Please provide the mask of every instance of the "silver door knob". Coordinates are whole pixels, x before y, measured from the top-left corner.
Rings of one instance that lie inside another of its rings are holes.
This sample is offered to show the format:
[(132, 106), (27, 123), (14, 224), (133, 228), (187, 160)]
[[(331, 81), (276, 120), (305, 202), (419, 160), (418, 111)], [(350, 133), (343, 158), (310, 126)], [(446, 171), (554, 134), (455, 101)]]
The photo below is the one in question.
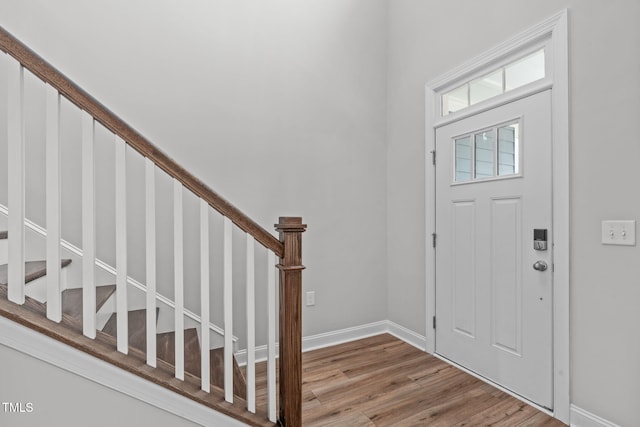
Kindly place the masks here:
[(534, 262), (533, 267), (534, 269), (539, 271), (543, 271), (547, 270), (548, 266), (546, 262), (541, 260)]

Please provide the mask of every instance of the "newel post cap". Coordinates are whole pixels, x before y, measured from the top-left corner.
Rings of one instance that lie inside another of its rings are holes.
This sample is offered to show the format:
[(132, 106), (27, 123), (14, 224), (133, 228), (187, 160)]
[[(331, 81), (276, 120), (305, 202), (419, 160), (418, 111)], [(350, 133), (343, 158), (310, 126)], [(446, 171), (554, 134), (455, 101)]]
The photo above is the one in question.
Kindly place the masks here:
[(279, 223), (274, 225), (277, 231), (284, 232), (303, 232), (307, 229), (307, 224), (302, 224), (302, 217), (279, 217)]

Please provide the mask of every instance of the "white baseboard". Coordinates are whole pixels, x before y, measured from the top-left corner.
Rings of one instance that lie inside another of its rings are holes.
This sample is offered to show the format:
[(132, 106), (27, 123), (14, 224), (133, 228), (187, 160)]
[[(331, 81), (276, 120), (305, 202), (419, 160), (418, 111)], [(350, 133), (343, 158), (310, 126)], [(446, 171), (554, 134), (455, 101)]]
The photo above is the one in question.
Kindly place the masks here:
[[(302, 350), (305, 352), (340, 344), (357, 340), (385, 333), (388, 333), (424, 351), (427, 338), (388, 320), (376, 322), (310, 336), (302, 338)], [(267, 345), (256, 347), (256, 362), (267, 360)], [(246, 349), (235, 353), (236, 360), (240, 366), (246, 365), (247, 358)], [(278, 353), (278, 344), (276, 344), (276, 356)]]
[(388, 328), (387, 332), (401, 340), (423, 351), (426, 351), (426, 337), (415, 332), (409, 329), (395, 323), (391, 321), (387, 321)]
[(573, 427), (621, 427), (616, 424), (606, 420), (587, 411), (574, 405), (571, 405), (570, 414), (570, 426)]
[(153, 383), (53, 339), (0, 316), (0, 344), (9, 347), (107, 387), (201, 425), (214, 427), (223, 426), (235, 427), (247, 425), (243, 423)]
[(327, 347), (344, 343), (377, 335), (388, 332), (388, 321), (381, 321), (372, 323), (343, 329), (315, 335), (304, 337), (302, 342), (303, 352), (305, 352)]

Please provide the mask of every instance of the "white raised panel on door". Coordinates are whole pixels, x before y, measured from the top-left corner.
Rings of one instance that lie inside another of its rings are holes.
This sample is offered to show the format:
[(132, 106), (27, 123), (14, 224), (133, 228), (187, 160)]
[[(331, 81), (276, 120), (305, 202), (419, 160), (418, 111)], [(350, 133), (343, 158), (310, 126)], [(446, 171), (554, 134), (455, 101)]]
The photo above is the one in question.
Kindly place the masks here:
[(491, 201), (491, 308), (491, 344), (498, 348), (520, 356), (522, 348), (522, 241), (521, 200), (518, 196), (514, 198), (495, 199)]
[(452, 258), (451, 270), (452, 284), (451, 290), (452, 308), (452, 327), (455, 332), (473, 338), (475, 333), (476, 320), (475, 316), (476, 298), (476, 285), (475, 280), (476, 274), (474, 249), (475, 245), (475, 207), (474, 200), (468, 201), (453, 201), (452, 206)]

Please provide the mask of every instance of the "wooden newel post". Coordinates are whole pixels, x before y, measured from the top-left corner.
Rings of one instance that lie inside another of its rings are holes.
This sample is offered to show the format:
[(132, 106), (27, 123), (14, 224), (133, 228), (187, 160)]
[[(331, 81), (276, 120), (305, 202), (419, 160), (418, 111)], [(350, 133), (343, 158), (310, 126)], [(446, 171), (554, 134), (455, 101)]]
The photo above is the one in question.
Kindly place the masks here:
[(302, 287), (302, 270), (306, 267), (302, 266), (302, 234), (306, 228), (306, 224), (302, 224), (302, 217), (279, 217), (279, 224), (274, 225), (284, 246), (284, 256), (280, 258), (279, 269), (279, 406), (279, 424), (288, 427), (300, 427), (302, 423)]

